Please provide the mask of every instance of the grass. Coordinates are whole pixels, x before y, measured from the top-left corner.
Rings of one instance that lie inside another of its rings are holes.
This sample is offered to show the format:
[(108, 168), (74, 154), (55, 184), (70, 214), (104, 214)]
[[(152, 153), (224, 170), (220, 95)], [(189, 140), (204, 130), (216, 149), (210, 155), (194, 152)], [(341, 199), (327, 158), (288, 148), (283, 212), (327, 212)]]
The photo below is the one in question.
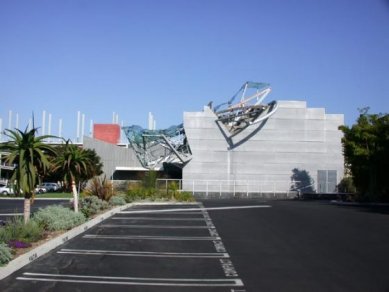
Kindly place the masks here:
[(60, 198), (69, 199), (73, 198), (73, 194), (72, 193), (68, 193), (60, 192), (62, 193), (56, 192), (52, 192), (50, 193), (36, 194), (35, 198)]

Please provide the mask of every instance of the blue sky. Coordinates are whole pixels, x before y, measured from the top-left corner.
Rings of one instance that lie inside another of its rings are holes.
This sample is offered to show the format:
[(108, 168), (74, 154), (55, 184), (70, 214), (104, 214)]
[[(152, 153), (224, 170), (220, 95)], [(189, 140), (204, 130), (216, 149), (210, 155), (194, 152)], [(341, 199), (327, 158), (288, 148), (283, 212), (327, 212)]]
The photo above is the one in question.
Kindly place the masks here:
[(0, 5), (0, 116), (4, 128), (8, 127), (9, 110), (13, 112), (13, 126), (18, 112), (20, 128), (24, 128), (33, 112), (37, 126), (41, 124), (43, 110), (52, 115), (52, 134), (58, 134), (58, 119), (63, 119), (63, 136), (73, 139), (76, 135), (77, 110), (85, 114), (85, 133), (89, 131), (90, 120), (100, 123), (110, 123), (114, 111), (125, 125), (137, 124), (146, 127), (148, 111), (153, 112), (159, 129), (182, 122), (183, 111), (198, 111), (212, 99), (215, 104), (223, 102), (234, 94), (246, 80), (271, 83), (272, 91), (266, 100), (306, 100), (309, 107), (324, 107), (328, 113), (345, 113), (345, 124), (353, 124), (358, 114), (357, 108), (370, 106), (372, 113), (389, 112), (389, 0), (259, 0), (255, 1), (243, 0), (144, 0), (140, 1), (130, 0), (41, 0), (1, 0)]

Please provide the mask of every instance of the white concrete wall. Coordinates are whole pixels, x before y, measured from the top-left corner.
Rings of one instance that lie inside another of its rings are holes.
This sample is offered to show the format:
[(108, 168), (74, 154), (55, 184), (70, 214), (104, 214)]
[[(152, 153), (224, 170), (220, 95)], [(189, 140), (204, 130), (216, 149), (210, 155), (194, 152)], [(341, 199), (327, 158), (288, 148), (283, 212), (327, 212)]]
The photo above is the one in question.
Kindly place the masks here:
[(114, 172), (116, 167), (142, 167), (133, 149), (131, 148), (125, 148), (109, 143), (95, 139), (85, 136), (84, 137), (84, 148), (94, 149), (100, 157), (103, 164), (103, 172), (107, 178), (111, 178)]
[(234, 181), (250, 180), (249, 184), (258, 182), (258, 185), (272, 184), (277, 191), (288, 190), (291, 182), (292, 170), (296, 168), (307, 171), (317, 184), (317, 170), (336, 170), (338, 183), (343, 176), (343, 158), (341, 142), (342, 133), (338, 130), (338, 126), (343, 124), (343, 114), (326, 114), (324, 108), (306, 108), (306, 102), (298, 101), (278, 101), (279, 107), (276, 113), (262, 125), (254, 125), (250, 126), (227, 142), (229, 134), (222, 124), (217, 125), (215, 114), (206, 106), (202, 112), (184, 112), (184, 125), (187, 137), (194, 157), (183, 169), (184, 189), (192, 190), (193, 181), (208, 180), (206, 187), (216, 189), (221, 187), (219, 181)]

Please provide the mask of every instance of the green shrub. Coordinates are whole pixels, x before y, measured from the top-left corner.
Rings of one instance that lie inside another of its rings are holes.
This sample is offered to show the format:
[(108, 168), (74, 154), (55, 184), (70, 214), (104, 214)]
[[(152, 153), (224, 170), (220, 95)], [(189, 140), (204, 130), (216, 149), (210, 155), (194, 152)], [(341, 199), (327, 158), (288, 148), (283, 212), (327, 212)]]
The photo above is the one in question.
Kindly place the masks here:
[(106, 179), (106, 177), (102, 178), (103, 177), (98, 177), (96, 176), (89, 181), (87, 186), (84, 191), (84, 194), (88, 196), (95, 196), (100, 199), (105, 201), (109, 201), (109, 200), (113, 195), (113, 186), (111, 182)]
[(0, 228), (0, 242), (8, 242), (12, 240), (16, 240), (24, 242), (33, 242), (37, 241), (43, 237), (44, 231), (42, 227), (34, 220), (30, 220), (25, 224), (22, 217), (15, 217), (8, 221), (4, 227)]
[(157, 172), (155, 171), (149, 170), (151, 171), (146, 172), (145, 176), (142, 182), (145, 189), (154, 189), (156, 185), (157, 176)]
[(109, 204), (112, 206), (119, 206), (124, 205), (126, 204), (126, 200), (125, 199), (123, 196), (114, 196), (110, 198)]
[(148, 199), (152, 200), (155, 199), (156, 195), (156, 189), (154, 188), (136, 187), (137, 188), (132, 188), (128, 190), (127, 195), (127, 201), (130, 202), (137, 200), (141, 200)]
[(174, 199), (178, 201), (190, 202), (194, 202), (195, 200), (192, 194), (193, 193), (187, 192), (176, 192), (174, 195)]
[(3, 266), (7, 264), (12, 258), (12, 252), (11, 248), (9, 248), (7, 244), (3, 243), (0, 243), (0, 266)]
[(170, 181), (168, 184), (168, 190), (167, 188), (168, 196), (172, 199), (176, 199), (176, 197), (179, 193), (179, 187), (176, 181)]
[(95, 196), (89, 196), (91, 197), (87, 197), (80, 200), (80, 209), (83, 214), (87, 217), (89, 217), (98, 213), (108, 208), (109, 206), (108, 202), (102, 200)]
[(345, 176), (340, 182), (338, 185), (338, 191), (341, 193), (356, 193), (356, 188), (355, 188), (353, 180), (351, 176)]
[(40, 210), (34, 214), (33, 220), (37, 222), (41, 226), (45, 229), (50, 231), (67, 230), (79, 225), (85, 222), (86, 220), (85, 216), (81, 213), (76, 213), (70, 209), (60, 206), (49, 206), (45, 208)]

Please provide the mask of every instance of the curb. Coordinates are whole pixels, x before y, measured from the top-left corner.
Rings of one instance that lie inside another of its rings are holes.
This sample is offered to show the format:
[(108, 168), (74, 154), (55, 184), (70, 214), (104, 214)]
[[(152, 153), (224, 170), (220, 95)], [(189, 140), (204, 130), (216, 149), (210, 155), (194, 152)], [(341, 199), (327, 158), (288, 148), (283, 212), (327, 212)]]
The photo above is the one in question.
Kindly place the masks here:
[(18, 257), (11, 261), (5, 266), (0, 268), (0, 280), (1, 280), (47, 253), (57, 247), (80, 234), (84, 232), (106, 219), (121, 211), (130, 207), (141, 205), (177, 205), (198, 204), (194, 202), (160, 202), (140, 201), (142, 202), (129, 203), (125, 205), (114, 208), (104, 213), (97, 216), (89, 221), (78, 226), (53, 239)]
[(389, 203), (364, 203), (350, 202), (346, 202), (334, 200), (333, 199), (330, 203), (335, 205), (344, 206), (348, 206), (365, 207), (389, 207)]

